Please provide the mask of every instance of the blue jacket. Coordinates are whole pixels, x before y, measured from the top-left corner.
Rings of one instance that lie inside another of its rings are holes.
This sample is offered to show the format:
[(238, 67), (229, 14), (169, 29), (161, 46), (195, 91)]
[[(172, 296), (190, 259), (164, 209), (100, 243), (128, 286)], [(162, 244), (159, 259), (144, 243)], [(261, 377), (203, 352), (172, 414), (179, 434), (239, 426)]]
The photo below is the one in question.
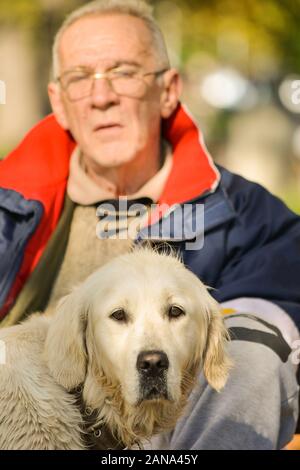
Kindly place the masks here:
[[(300, 328), (300, 218), (291, 211), (277, 198), (260, 186), (231, 173), (223, 168), (219, 167), (215, 170), (220, 176), (217, 187), (212, 190), (202, 191), (198, 196), (172, 204), (172, 210), (156, 223), (156, 239), (167, 240), (182, 252), (184, 262), (204, 283), (214, 288), (212, 294), (219, 302), (242, 297), (257, 297), (269, 300), (283, 308)], [(33, 199), (24, 196), (21, 192), (2, 185), (0, 192), (0, 307), (5, 304), (19, 272), (31, 239), (38, 230), (45, 212), (43, 205), (37, 198)], [(189, 202), (190, 210), (185, 212), (184, 224), (187, 229), (181, 239), (166, 234), (165, 227), (169, 227), (170, 219), (183, 204)], [(199, 249), (187, 249), (187, 242), (203, 237), (203, 227), (195, 222), (196, 207), (200, 204), (204, 204), (204, 244), (199, 243)], [(142, 230), (137, 239), (147, 238), (147, 233)]]

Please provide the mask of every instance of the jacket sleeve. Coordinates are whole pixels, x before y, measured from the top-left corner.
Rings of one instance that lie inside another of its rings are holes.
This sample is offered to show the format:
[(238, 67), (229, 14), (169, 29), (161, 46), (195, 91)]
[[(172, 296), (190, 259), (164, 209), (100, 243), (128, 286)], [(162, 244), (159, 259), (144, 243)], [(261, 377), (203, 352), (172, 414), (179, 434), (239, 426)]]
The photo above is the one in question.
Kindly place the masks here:
[(215, 296), (219, 301), (223, 301), (243, 297), (257, 297), (272, 301), (289, 313), (300, 329), (300, 218), (286, 207), (282, 201), (275, 197), (259, 185), (250, 182), (238, 176), (234, 176), (230, 185), (227, 190), (230, 199), (237, 216), (230, 224), (226, 236), (226, 261), (218, 279)]

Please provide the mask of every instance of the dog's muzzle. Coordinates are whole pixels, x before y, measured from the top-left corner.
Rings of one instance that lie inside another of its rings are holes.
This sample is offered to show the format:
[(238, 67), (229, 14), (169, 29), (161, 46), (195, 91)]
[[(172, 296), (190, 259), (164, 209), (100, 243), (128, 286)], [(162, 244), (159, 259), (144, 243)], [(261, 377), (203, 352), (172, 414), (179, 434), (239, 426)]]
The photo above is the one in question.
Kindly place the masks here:
[(138, 356), (136, 366), (139, 374), (140, 396), (140, 401), (156, 399), (168, 399), (167, 380), (167, 373), (169, 366), (169, 361), (167, 355), (162, 351), (142, 351)]

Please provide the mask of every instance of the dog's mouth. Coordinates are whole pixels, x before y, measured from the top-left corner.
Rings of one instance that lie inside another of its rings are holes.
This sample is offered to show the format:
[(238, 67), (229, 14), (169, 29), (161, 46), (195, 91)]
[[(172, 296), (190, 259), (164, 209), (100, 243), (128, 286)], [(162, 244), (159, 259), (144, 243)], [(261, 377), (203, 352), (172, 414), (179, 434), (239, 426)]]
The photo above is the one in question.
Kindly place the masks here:
[(157, 378), (155, 379), (141, 380), (140, 384), (139, 403), (155, 400), (170, 400), (170, 397), (168, 391), (166, 380), (163, 378)]

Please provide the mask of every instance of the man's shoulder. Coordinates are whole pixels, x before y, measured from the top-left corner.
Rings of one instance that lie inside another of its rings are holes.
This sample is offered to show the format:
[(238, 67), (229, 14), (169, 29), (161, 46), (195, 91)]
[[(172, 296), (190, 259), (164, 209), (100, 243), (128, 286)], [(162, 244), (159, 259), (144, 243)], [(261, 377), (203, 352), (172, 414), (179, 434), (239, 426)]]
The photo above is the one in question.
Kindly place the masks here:
[(221, 175), (220, 186), (221, 190), (223, 190), (238, 213), (245, 211), (260, 213), (263, 211), (270, 211), (280, 215), (291, 216), (299, 218), (297, 215), (292, 212), (280, 198), (273, 194), (266, 188), (260, 184), (247, 179), (240, 175), (232, 172), (221, 166), (217, 165)]
[(228, 194), (233, 195), (239, 193), (256, 192), (260, 192), (265, 193), (271, 196), (273, 196), (267, 189), (260, 184), (256, 182), (250, 180), (240, 175), (229, 170), (222, 166), (217, 164), (216, 166), (219, 171), (221, 176), (220, 183), (222, 187), (226, 190)]

